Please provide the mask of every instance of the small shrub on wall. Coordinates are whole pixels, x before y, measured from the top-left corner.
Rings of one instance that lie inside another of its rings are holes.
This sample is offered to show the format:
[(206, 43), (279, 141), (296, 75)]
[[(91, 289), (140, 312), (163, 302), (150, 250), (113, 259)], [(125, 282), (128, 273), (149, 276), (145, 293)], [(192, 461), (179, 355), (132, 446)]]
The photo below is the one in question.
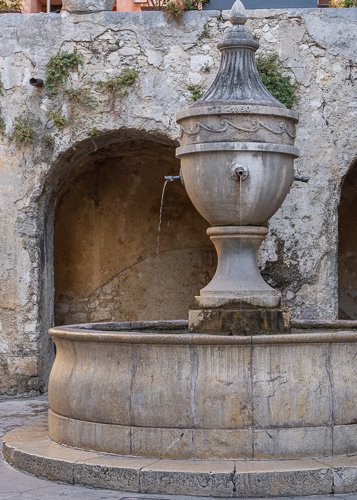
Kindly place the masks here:
[(346, 8), (357, 7), (357, 0), (331, 0), (330, 5), (330, 7), (342, 8)]
[(203, 5), (209, 1), (207, 0), (148, 0), (149, 8), (156, 10), (162, 10), (175, 18), (179, 19), (182, 15), (184, 11), (193, 10), (201, 10)]
[(265, 86), (272, 95), (289, 109), (291, 109), (296, 101), (296, 88), (295, 84), (291, 82), (289, 77), (283, 75), (280, 66), (278, 56), (275, 52), (267, 55), (263, 55), (257, 58), (257, 67), (261, 80)]
[(35, 138), (35, 125), (33, 121), (28, 117), (17, 117), (14, 122), (12, 133), (10, 138), (18, 145), (23, 144), (27, 144), (33, 142)]
[(51, 94), (56, 94), (63, 85), (65, 84), (69, 77), (71, 71), (77, 70), (79, 65), (83, 63), (81, 56), (75, 51), (73, 52), (68, 52), (64, 51), (51, 57), (49, 61), (46, 66), (46, 86)]
[(6, 127), (5, 121), (1, 114), (1, 110), (0, 112), (0, 136), (1, 136), (5, 135)]
[(21, 12), (22, 6), (22, 1), (20, 0), (0, 0), (0, 12), (13, 12), (13, 11), (17, 12)]

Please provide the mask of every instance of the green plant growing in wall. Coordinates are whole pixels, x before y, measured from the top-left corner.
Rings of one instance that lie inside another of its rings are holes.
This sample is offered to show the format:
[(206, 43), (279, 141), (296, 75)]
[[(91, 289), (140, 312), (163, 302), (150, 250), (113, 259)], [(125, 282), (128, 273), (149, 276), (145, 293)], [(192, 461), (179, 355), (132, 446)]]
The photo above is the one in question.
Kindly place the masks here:
[(198, 10), (200, 4), (204, 4), (208, 2), (208, 0), (169, 0), (165, 2), (164, 10), (176, 18), (180, 18), (184, 11)]
[(0, 136), (4, 136), (6, 131), (6, 126), (5, 121), (2, 115), (1, 114), (1, 110), (0, 113)]
[(188, 85), (187, 88), (191, 93), (191, 95), (190, 99), (195, 102), (196, 101), (202, 97), (204, 93), (204, 90), (202, 86), (198, 84), (190, 84), (192, 85)]
[(27, 144), (32, 142), (35, 138), (35, 126), (33, 121), (28, 117), (17, 117), (14, 122), (14, 124), (10, 138), (17, 144)]
[(50, 134), (44, 134), (41, 139), (41, 143), (47, 148), (52, 150), (55, 144), (55, 140), (54, 137)]
[(207, 61), (201, 68), (202, 71), (206, 73), (210, 73), (210, 72), (212, 68), (212, 67)]
[(94, 127), (88, 131), (88, 136), (92, 138), (92, 139), (99, 138), (100, 134), (100, 130), (98, 128)]
[(60, 112), (58, 111), (52, 111), (47, 114), (48, 118), (53, 121), (54, 125), (59, 128), (63, 128), (63, 127), (67, 126), (68, 122), (67, 118)]
[(155, 10), (161, 10), (165, 12), (176, 19), (180, 19), (184, 11), (191, 10), (195, 10), (199, 9), (200, 5), (204, 4), (208, 2), (208, 0), (148, 0), (148, 3), (151, 8)]
[(272, 95), (289, 109), (291, 109), (297, 100), (296, 95), (296, 85), (292, 83), (289, 77), (283, 75), (279, 62), (278, 56), (275, 52), (267, 55), (263, 55), (257, 58), (257, 66), (260, 77), (263, 83)]
[[(2, 115), (2, 112), (0, 107), (0, 136), (1, 136), (5, 135), (6, 127), (5, 121)], [(0, 96), (4, 95), (4, 88), (2, 82), (0, 78)]]
[(357, 7), (357, 0), (331, 0), (330, 5), (330, 7), (342, 8), (346, 8)]
[(134, 84), (139, 74), (137, 70), (133, 68), (125, 68), (116, 78), (110, 79), (98, 82), (98, 87), (107, 92), (115, 93), (119, 91), (125, 90)]
[(186, 11), (193, 10), (198, 10), (198, 9), (201, 3), (203, 5), (207, 3), (208, 3), (209, 0), (185, 0), (185, 9)]
[(51, 94), (56, 94), (59, 90), (68, 80), (70, 72), (78, 69), (79, 65), (83, 64), (83, 60), (81, 56), (77, 51), (69, 52), (64, 51), (54, 56), (52, 56), (46, 66), (45, 77), (45, 84)]
[(22, 0), (0, 0), (0, 11), (12, 11), (21, 12), (22, 8)]
[(68, 98), (71, 102), (72, 105), (76, 105), (82, 108), (87, 109), (94, 109), (97, 103), (96, 99), (93, 98), (89, 93), (89, 89), (81, 88), (74, 89), (66, 89), (65, 93)]

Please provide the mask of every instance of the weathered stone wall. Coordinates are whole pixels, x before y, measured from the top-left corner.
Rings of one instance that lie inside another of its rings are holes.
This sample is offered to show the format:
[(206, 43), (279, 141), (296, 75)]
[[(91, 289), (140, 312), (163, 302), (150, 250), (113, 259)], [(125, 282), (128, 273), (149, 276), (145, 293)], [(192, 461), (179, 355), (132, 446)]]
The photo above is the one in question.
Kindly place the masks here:
[[(47, 336), (47, 329), (53, 322), (54, 281), (53, 276), (53, 234), (55, 206), (64, 187), (75, 174), (83, 158), (94, 151), (115, 143), (119, 148), (129, 140), (128, 134), (141, 135), (142, 140), (172, 145), (179, 135), (174, 113), (185, 106), (190, 97), (189, 84), (199, 84), (206, 88), (214, 76), (219, 60), (215, 45), (229, 25), (219, 12), (194, 12), (185, 14), (179, 26), (159, 13), (106, 13), (86, 15), (0, 15), (0, 75), (4, 90), (0, 103), (8, 134), (0, 141), (0, 392), (24, 391), (44, 387), (51, 360), (52, 347)], [(270, 235), (261, 252), (261, 265), (268, 281), (282, 290), (285, 303), (296, 318), (336, 318), (338, 309), (337, 272), (338, 207), (341, 183), (353, 160), (356, 132), (354, 82), (356, 75), (356, 13), (351, 9), (329, 10), (253, 11), (250, 23), (261, 42), (261, 52), (277, 51), (286, 71), (298, 84), (300, 123), (297, 140), (302, 155), (295, 165), (300, 173), (312, 177), (308, 185), (294, 184), (283, 206), (270, 223)], [(85, 60), (78, 73), (73, 71), (66, 87), (79, 90), (70, 96), (62, 91), (54, 97), (28, 84), (30, 77), (42, 77), (49, 58), (61, 50), (71, 51), (76, 49)], [(96, 82), (117, 76), (124, 67), (135, 67), (139, 74), (134, 86), (116, 96), (108, 95)], [(36, 125), (36, 139), (27, 145), (8, 141), (16, 117), (30, 117)], [(64, 112), (70, 125), (58, 129), (48, 117), (50, 110)]]

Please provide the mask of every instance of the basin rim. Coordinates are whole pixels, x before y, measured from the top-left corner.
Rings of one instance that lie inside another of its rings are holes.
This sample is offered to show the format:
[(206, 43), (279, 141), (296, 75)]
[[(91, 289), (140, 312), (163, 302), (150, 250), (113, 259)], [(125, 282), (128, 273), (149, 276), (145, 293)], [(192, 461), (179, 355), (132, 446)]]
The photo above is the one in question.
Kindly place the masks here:
[[(342, 343), (357, 342), (357, 331), (345, 329), (328, 330), (324, 331), (310, 332), (281, 334), (267, 335), (233, 336), (191, 333), (157, 333), (143, 332), (132, 322), (128, 328), (128, 323), (100, 323), (72, 325), (50, 328), (49, 333), (52, 338), (70, 341), (128, 344), (184, 345), (194, 345), (210, 346), (214, 345), (223, 346), (257, 345), (300, 344)], [(177, 321), (177, 326), (186, 332), (187, 321)], [(101, 325), (107, 328), (112, 325), (118, 328), (118, 331), (108, 331), (108, 329), (100, 329)], [(148, 328), (154, 329), (157, 322), (146, 322)], [(167, 323), (172, 326), (176, 322), (168, 321)], [(124, 330), (119, 330), (121, 324)], [(137, 325), (142, 324), (138, 321)]]

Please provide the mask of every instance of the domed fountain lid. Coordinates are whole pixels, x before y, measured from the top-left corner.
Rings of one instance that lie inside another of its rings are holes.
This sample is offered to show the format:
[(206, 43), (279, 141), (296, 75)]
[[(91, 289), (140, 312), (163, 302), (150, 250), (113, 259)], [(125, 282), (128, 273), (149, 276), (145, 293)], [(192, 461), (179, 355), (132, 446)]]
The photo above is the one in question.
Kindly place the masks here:
[(231, 30), (217, 46), (222, 53), (221, 64), (217, 75), (211, 86), (203, 96), (192, 107), (202, 106), (203, 103), (212, 104), (233, 104), (256, 105), (271, 106), (285, 108), (285, 106), (272, 96), (261, 81), (256, 65), (255, 52), (259, 47), (259, 43), (255, 41), (250, 30), (245, 25), (247, 18), (246, 9), (240, 0), (236, 0), (230, 12), (230, 22), (234, 25)]

